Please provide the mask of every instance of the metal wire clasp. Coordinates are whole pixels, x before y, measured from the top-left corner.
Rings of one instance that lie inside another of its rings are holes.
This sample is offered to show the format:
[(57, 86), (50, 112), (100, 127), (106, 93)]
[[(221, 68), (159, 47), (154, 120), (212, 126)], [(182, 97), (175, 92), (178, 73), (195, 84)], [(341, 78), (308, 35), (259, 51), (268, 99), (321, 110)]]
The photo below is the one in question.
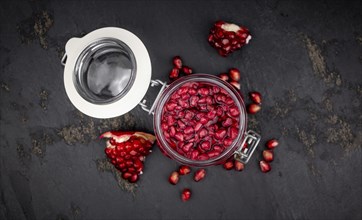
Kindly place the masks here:
[(162, 82), (161, 80), (151, 80), (150, 84), (151, 86), (152, 87), (162, 85), (162, 86), (150, 109), (148, 109), (148, 106), (146, 104), (147, 100), (145, 99), (141, 102), (139, 104), (144, 111), (148, 112), (148, 114), (154, 114), (154, 110), (159, 100), (162, 93), (168, 86), (166, 82)]
[[(252, 130), (249, 130), (246, 134), (244, 139), (240, 147), (234, 152), (234, 156), (235, 160), (237, 160), (245, 164), (248, 162), (251, 157), (257, 146), (260, 141), (261, 137), (259, 134)], [(244, 148), (245, 142), (248, 145)]]

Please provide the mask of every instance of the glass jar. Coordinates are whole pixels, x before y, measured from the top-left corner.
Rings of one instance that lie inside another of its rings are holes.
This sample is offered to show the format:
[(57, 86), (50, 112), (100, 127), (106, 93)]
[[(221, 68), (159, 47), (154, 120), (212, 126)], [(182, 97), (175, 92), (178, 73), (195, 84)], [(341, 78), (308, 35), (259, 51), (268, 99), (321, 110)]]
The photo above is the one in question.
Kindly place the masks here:
[[(259, 135), (252, 131), (246, 132), (247, 128), (247, 115), (244, 102), (239, 92), (233, 86), (217, 77), (212, 75), (204, 74), (195, 74), (183, 77), (170, 84), (156, 99), (154, 110), (154, 130), (160, 148), (163, 153), (172, 159), (186, 165), (202, 167), (221, 164), (233, 156), (238, 160), (244, 163), (247, 163), (260, 139)], [(225, 90), (233, 100), (239, 111), (239, 127), (238, 136), (234, 139), (232, 144), (219, 155), (210, 159), (204, 160), (192, 160), (180, 154), (170, 146), (166, 140), (161, 127), (161, 123), (162, 113), (165, 106), (171, 95), (184, 85), (188, 83), (195, 83), (193, 82), (203, 83), (219, 87)]]

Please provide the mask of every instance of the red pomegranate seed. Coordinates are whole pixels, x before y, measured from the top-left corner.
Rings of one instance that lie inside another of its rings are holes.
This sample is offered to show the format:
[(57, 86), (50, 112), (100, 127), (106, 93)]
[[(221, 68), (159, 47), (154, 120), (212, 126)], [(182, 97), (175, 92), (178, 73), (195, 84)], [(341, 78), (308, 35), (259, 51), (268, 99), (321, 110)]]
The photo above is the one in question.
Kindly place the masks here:
[(220, 140), (224, 138), (226, 134), (227, 133), (225, 129), (222, 129), (218, 130), (215, 134), (215, 138)]
[(175, 171), (173, 172), (172, 172), (169, 178), (169, 182), (174, 185), (176, 185), (178, 183), (179, 179), (179, 173)]
[(191, 193), (190, 189), (186, 189), (188, 188), (185, 189), (182, 191), (181, 198), (183, 202), (188, 201), (191, 197)]
[(259, 163), (261, 171), (265, 173), (269, 172), (271, 169), (271, 167), (269, 163), (265, 161), (260, 161), (260, 165)]
[(181, 69), (182, 67), (182, 61), (180, 56), (175, 56), (173, 59), (173, 63), (174, 67), (178, 68), (176, 69)]
[(179, 76), (179, 69), (175, 68), (173, 68), (170, 73), (169, 76), (170, 79), (177, 79)]
[(253, 91), (255, 92), (250, 92), (249, 94), (252, 101), (255, 103), (260, 105), (261, 104), (262, 98), (261, 94), (259, 92)]
[(229, 71), (229, 75), (231, 80), (234, 81), (238, 82), (240, 79), (240, 75), (241, 75), (240, 71), (236, 68), (231, 68)]
[(234, 166), (233, 162), (230, 160), (231, 161), (226, 161), (228, 162), (224, 163), (223, 167), (225, 168), (223, 169), (230, 170), (234, 167)]
[(124, 172), (123, 174), (122, 172), (122, 178), (125, 179), (129, 179), (132, 175), (132, 174), (128, 172)]
[(138, 181), (139, 176), (136, 174), (132, 174), (132, 175), (129, 179), (128, 178), (129, 182), (134, 183)]
[(222, 79), (224, 81), (228, 81), (229, 80), (229, 76), (225, 73), (221, 73), (219, 76), (221, 80)]
[(273, 149), (279, 145), (279, 143), (276, 139), (272, 139), (268, 141), (267, 141), (266, 145), (268, 149)]
[(239, 90), (240, 90), (241, 86), (240, 88), (240, 83), (239, 83), (236, 81), (230, 81), (229, 83)]
[(244, 164), (242, 162), (235, 160), (234, 162), (234, 166), (236, 171), (242, 171), (244, 168)]
[(189, 166), (183, 165), (179, 167), (179, 174), (182, 175), (186, 175), (190, 173), (191, 172), (191, 168)]
[(204, 179), (204, 178), (206, 174), (206, 170), (204, 169), (200, 169), (196, 171), (194, 175), (194, 179), (197, 183), (198, 182), (203, 179)]
[(248, 104), (247, 110), (249, 114), (256, 114), (257, 112), (261, 110), (261, 106), (253, 103), (249, 105)]
[(184, 74), (189, 75), (193, 73), (193, 71), (190, 67), (186, 66), (183, 66), (182, 69), (183, 73), (186, 73)]
[(264, 149), (263, 154), (264, 161), (268, 162), (272, 162), (274, 158), (273, 153), (271, 150), (265, 150)]

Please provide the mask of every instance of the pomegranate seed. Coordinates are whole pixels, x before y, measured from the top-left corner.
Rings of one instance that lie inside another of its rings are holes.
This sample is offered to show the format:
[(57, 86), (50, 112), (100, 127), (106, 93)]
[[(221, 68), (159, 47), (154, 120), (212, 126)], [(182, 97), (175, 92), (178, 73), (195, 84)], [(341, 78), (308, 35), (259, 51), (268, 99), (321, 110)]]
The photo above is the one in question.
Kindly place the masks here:
[(173, 63), (174, 67), (178, 68), (176, 69), (181, 69), (182, 67), (182, 61), (180, 56), (175, 56), (173, 59)]
[(240, 83), (239, 83), (236, 81), (230, 81), (229, 83), (239, 90), (240, 90), (241, 86), (240, 88)]
[(174, 185), (176, 185), (178, 183), (179, 179), (179, 173), (175, 171), (173, 172), (172, 172), (169, 178), (169, 182)]
[(137, 174), (132, 174), (132, 175), (129, 179), (128, 178), (129, 182), (133, 183), (137, 182), (139, 177), (138, 176)]
[(254, 92), (250, 92), (249, 94), (252, 101), (255, 103), (260, 105), (261, 103), (262, 97), (260, 93), (255, 91)]
[(263, 155), (264, 161), (268, 162), (272, 162), (274, 157), (273, 154), (274, 153), (270, 150), (263, 150)]
[(229, 74), (230, 78), (232, 81), (236, 81), (236, 82), (240, 80), (240, 75), (241, 75), (240, 71), (236, 68), (232, 68), (229, 70)]
[(270, 171), (271, 169), (271, 167), (269, 163), (265, 161), (260, 161), (260, 168), (263, 173), (266, 173)]
[(249, 114), (256, 114), (257, 112), (261, 110), (261, 106), (253, 103), (249, 105), (248, 104), (247, 110)]
[(236, 171), (242, 171), (244, 168), (244, 164), (242, 162), (235, 160), (234, 162), (234, 166)]
[(179, 174), (182, 175), (186, 175), (190, 173), (191, 172), (191, 168), (189, 166), (183, 165), (179, 167)]
[(229, 76), (225, 73), (222, 73), (218, 76), (224, 81), (228, 81), (229, 80)]
[(194, 144), (194, 143), (191, 142), (187, 144), (182, 147), (183, 151), (185, 152), (189, 152), (192, 148)]
[(177, 68), (173, 68), (170, 73), (169, 76), (170, 79), (177, 79), (179, 76), (179, 69)]
[(193, 71), (190, 67), (186, 66), (183, 66), (182, 69), (183, 73), (186, 73), (184, 74), (189, 75), (193, 73)]
[(186, 175), (190, 173), (191, 172), (191, 168), (190, 167), (185, 165), (181, 165), (179, 168), (179, 171), (178, 171), (180, 175)]
[(268, 141), (267, 141), (266, 145), (268, 149), (273, 149), (279, 145), (279, 143), (276, 139), (272, 139)]
[(225, 168), (223, 169), (230, 170), (234, 167), (234, 165), (232, 161), (231, 161), (227, 161), (229, 162), (224, 163), (223, 167)]
[(200, 169), (196, 171), (194, 175), (194, 179), (197, 183), (198, 182), (203, 179), (204, 179), (204, 178), (206, 174), (206, 170), (204, 169)]
[(191, 193), (190, 189), (186, 189), (188, 188), (185, 189), (182, 191), (181, 198), (183, 202), (188, 201), (191, 197)]
[(218, 130), (215, 134), (215, 138), (220, 140), (224, 138), (226, 134), (227, 133), (225, 129), (222, 129)]
[(129, 179), (132, 175), (132, 174), (128, 172), (124, 172), (123, 174), (122, 172), (122, 178), (125, 179)]

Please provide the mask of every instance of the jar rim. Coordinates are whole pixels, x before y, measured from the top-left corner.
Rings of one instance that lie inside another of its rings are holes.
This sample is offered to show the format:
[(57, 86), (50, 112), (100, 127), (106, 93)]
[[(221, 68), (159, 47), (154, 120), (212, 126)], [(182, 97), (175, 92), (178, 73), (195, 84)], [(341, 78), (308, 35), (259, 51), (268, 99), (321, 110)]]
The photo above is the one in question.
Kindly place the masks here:
[[(175, 160), (183, 164), (202, 167), (219, 164), (229, 159), (240, 146), (244, 137), (247, 125), (247, 117), (245, 105), (240, 93), (230, 84), (213, 75), (201, 73), (199, 73), (186, 76), (181, 78), (171, 83), (168, 88), (163, 91), (157, 104), (156, 105), (154, 116), (154, 128), (155, 134), (161, 149), (170, 157)], [(170, 146), (165, 139), (162, 131), (161, 126), (162, 111), (164, 106), (169, 99), (171, 95), (179, 88), (189, 82), (203, 82), (207, 83), (214, 84), (226, 90), (233, 99), (238, 108), (240, 112), (239, 129), (238, 136), (234, 140), (232, 144), (218, 156), (207, 160), (192, 160), (188, 158), (181, 155)]]

